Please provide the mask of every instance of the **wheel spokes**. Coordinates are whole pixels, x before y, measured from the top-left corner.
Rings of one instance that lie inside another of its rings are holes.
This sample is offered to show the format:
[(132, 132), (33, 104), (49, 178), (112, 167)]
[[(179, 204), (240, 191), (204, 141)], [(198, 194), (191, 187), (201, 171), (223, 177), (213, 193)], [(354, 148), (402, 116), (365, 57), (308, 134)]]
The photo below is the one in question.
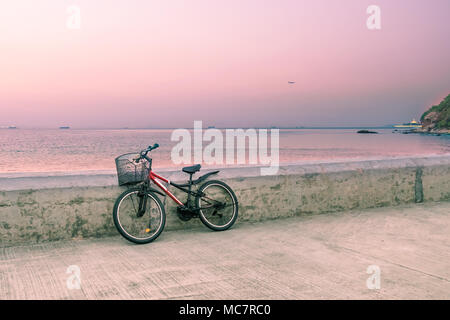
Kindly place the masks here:
[(234, 201), (230, 195), (228, 190), (221, 185), (209, 185), (203, 190), (202, 195), (199, 202), (199, 209), (204, 219), (206, 219), (208, 222), (217, 227), (221, 227), (228, 224), (233, 218), (235, 210), (235, 205)]
[(162, 221), (162, 215), (159, 207), (152, 197), (146, 197), (146, 210), (142, 212), (138, 211), (135, 200), (144, 201), (140, 199), (134, 199), (137, 197), (136, 193), (132, 193), (128, 197), (123, 199), (118, 211), (118, 219), (121, 227), (125, 233), (134, 238), (141, 239), (151, 238), (160, 228)]

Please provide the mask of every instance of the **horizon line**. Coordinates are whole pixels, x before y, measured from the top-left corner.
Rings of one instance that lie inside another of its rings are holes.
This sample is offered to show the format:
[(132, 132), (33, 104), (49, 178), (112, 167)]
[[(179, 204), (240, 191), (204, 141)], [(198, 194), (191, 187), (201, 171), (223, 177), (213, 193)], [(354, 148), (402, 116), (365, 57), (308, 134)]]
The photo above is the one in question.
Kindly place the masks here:
[[(195, 127), (78, 127), (64, 126), (68, 128), (54, 127), (27, 127), (29, 126), (20, 127), (18, 126), (13, 128), (6, 126), (1, 126), (0, 129), (9, 130), (31, 129), (48, 130), (61, 130), (65, 131), (70, 130), (155, 130), (184, 129), (193, 130)], [(379, 125), (357, 126), (262, 126), (244, 127), (226, 126), (222, 127), (210, 126), (205, 126), (201, 129), (300, 129), (349, 129), (372, 128), (381, 128), (379, 129), (388, 128), (394, 128), (395, 124), (389, 124), (387, 125)]]

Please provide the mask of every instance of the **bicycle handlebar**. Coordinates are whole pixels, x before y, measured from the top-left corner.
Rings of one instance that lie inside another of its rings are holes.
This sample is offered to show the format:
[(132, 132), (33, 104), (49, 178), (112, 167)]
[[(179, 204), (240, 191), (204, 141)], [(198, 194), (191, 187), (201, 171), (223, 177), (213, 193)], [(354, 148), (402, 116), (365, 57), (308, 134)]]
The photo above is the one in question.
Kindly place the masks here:
[(159, 145), (160, 144), (156, 143), (152, 146), (149, 146), (145, 151), (147, 154), (150, 150), (151, 151), (159, 147)]
[(159, 145), (160, 144), (156, 143), (152, 146), (147, 147), (149, 148), (143, 150), (139, 153), (139, 157), (134, 160), (137, 162), (143, 158), (147, 158), (147, 153), (159, 147)]

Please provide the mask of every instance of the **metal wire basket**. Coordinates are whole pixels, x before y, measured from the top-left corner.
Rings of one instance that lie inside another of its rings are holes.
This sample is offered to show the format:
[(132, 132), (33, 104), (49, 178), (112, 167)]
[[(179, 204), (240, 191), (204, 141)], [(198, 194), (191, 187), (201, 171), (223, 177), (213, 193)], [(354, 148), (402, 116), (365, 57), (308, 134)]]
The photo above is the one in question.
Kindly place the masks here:
[(115, 159), (116, 166), (118, 178), (118, 182), (120, 186), (132, 185), (140, 183), (144, 181), (148, 178), (149, 172), (149, 166), (146, 161), (141, 159), (137, 164), (134, 159), (140, 155), (133, 153), (128, 153), (120, 156)]

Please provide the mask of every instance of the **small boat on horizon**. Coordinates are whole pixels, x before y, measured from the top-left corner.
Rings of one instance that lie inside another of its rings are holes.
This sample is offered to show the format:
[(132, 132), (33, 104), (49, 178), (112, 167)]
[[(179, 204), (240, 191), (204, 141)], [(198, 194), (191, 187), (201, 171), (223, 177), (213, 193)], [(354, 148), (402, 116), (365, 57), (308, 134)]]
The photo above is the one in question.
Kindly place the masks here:
[(422, 124), (417, 121), (414, 118), (411, 122), (402, 124), (394, 125), (394, 127), (399, 128), (421, 128), (422, 126)]
[(17, 129), (17, 127), (15, 126), (8, 126), (8, 129)]
[(59, 129), (70, 129), (70, 127), (68, 126), (60, 126)]

